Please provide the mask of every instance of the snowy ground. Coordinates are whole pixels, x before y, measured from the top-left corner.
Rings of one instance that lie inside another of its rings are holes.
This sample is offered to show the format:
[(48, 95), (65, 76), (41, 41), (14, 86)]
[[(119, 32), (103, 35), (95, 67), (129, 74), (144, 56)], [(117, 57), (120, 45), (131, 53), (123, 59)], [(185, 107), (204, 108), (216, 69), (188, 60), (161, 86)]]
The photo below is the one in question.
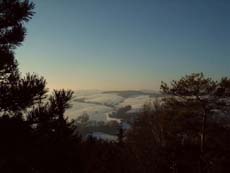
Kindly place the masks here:
[(127, 91), (128, 94), (126, 94), (126, 91), (122, 91), (121, 95), (121, 91), (107, 92), (96, 90), (82, 90), (84, 91), (79, 90), (81, 91), (76, 91), (75, 94), (74, 98), (72, 102), (72, 108), (71, 108), (66, 112), (66, 116), (67, 116), (71, 119), (75, 119), (80, 116), (87, 113), (89, 115), (89, 119), (91, 120), (100, 121), (108, 121), (112, 119), (108, 116), (108, 115), (119, 108), (122, 107), (129, 105), (133, 107), (132, 108), (131, 112), (136, 112), (141, 110), (144, 104), (148, 103), (154, 100), (156, 98), (152, 96), (153, 91)]
[(86, 138), (90, 136), (88, 135), (90, 135), (95, 138), (97, 139), (101, 139), (109, 141), (117, 141), (117, 136), (113, 135), (111, 135), (101, 132), (94, 132), (92, 133), (87, 135)]

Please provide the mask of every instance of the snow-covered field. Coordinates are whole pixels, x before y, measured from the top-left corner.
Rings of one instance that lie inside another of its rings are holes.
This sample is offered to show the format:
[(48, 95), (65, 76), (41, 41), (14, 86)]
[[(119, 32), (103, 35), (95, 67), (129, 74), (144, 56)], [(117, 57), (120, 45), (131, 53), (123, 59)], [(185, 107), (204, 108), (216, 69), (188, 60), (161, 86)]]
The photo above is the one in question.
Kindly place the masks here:
[(128, 94), (126, 94), (126, 91), (122, 91), (122, 95), (120, 91), (107, 92), (96, 90), (80, 90), (75, 92), (74, 98), (71, 104), (72, 104), (72, 108), (68, 109), (66, 112), (66, 116), (67, 116), (71, 119), (75, 119), (80, 116), (84, 114), (88, 114), (90, 120), (101, 121), (108, 121), (110, 120), (108, 116), (111, 113), (122, 107), (129, 105), (132, 106), (131, 112), (136, 112), (142, 109), (143, 105), (155, 99), (151, 94), (154, 92), (150, 91), (149, 92), (143, 91), (127, 91)]
[(126, 99), (118, 105), (120, 106), (118, 107), (123, 107), (128, 105), (132, 106), (132, 109), (128, 112), (136, 112), (140, 111), (143, 107), (144, 104), (147, 104), (153, 100), (154, 99), (149, 97), (151, 96), (145, 95), (139, 95), (141, 96), (131, 97)]

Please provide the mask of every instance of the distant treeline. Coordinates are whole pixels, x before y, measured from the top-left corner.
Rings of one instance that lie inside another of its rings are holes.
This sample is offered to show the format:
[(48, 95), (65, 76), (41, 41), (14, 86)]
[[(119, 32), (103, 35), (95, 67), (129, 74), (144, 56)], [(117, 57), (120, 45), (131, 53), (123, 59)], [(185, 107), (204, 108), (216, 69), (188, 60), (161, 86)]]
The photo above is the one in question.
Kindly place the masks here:
[(21, 172), (26, 173), (71, 173), (75, 172), (86, 173), (183, 173), (225, 173), (230, 172), (230, 85), (230, 79), (225, 77), (217, 81), (206, 77), (201, 73), (188, 74), (177, 81), (172, 81), (169, 85), (162, 82), (161, 91), (166, 97), (162, 100), (143, 106), (143, 112), (138, 115), (128, 132), (120, 128), (117, 135), (118, 140), (113, 142), (98, 140), (90, 136), (83, 140), (74, 121), (70, 121), (64, 116), (65, 110), (71, 107), (69, 102), (72, 98), (73, 92), (69, 90), (54, 90), (51, 95), (47, 92), (45, 79), (35, 74), (27, 74), (23, 77), (19, 70), (14, 51), (24, 40), (27, 31), (24, 25), (33, 15), (34, 4), (26, 0), (2, 0), (0, 4), (0, 172), (7, 173)]

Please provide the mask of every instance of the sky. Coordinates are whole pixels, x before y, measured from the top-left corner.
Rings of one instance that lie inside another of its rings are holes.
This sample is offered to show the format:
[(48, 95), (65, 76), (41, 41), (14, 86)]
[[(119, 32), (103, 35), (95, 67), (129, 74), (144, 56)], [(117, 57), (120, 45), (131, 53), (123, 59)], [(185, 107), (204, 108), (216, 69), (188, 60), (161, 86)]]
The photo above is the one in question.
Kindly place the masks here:
[(193, 72), (202, 72), (206, 75), (214, 78), (218, 78), (230, 75), (230, 0), (34, 0), (36, 13), (26, 26), (28, 32), (23, 46), (19, 47), (16, 52), (16, 57), (19, 62), (19, 68), (24, 73), (29, 72), (33, 72), (45, 77), (48, 84), (48, 88), (53, 89), (67, 88), (75, 90), (78, 89), (95, 89), (106, 90), (149, 89), (158, 90), (162, 80), (167, 82)]

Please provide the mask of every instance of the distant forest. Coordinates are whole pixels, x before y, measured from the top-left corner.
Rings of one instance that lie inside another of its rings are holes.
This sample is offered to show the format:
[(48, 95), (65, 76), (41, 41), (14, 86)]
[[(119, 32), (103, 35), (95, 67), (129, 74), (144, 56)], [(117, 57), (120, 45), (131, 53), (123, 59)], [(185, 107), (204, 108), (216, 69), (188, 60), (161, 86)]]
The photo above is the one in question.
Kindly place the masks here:
[(161, 102), (157, 101), (143, 107), (143, 111), (136, 117), (130, 129), (126, 130), (120, 128), (117, 133), (118, 141), (109, 141), (97, 139), (90, 135), (86, 138), (82, 138), (74, 121), (69, 119), (64, 116), (66, 109), (71, 108), (70, 101), (73, 96), (73, 91), (67, 90), (54, 90), (50, 95), (46, 87), (46, 80), (42, 77), (32, 73), (28, 73), (24, 76), (20, 73), (14, 50), (22, 44), (26, 35), (25, 25), (32, 17), (34, 13), (34, 3), (27, 0), (0, 0), (0, 173), (13, 173), (18, 172), (29, 173), (134, 173), (230, 173), (230, 78), (226, 77), (217, 80), (207, 77), (202, 73), (193, 73), (185, 76), (168, 84), (163, 82), (160, 89), (165, 98)]

